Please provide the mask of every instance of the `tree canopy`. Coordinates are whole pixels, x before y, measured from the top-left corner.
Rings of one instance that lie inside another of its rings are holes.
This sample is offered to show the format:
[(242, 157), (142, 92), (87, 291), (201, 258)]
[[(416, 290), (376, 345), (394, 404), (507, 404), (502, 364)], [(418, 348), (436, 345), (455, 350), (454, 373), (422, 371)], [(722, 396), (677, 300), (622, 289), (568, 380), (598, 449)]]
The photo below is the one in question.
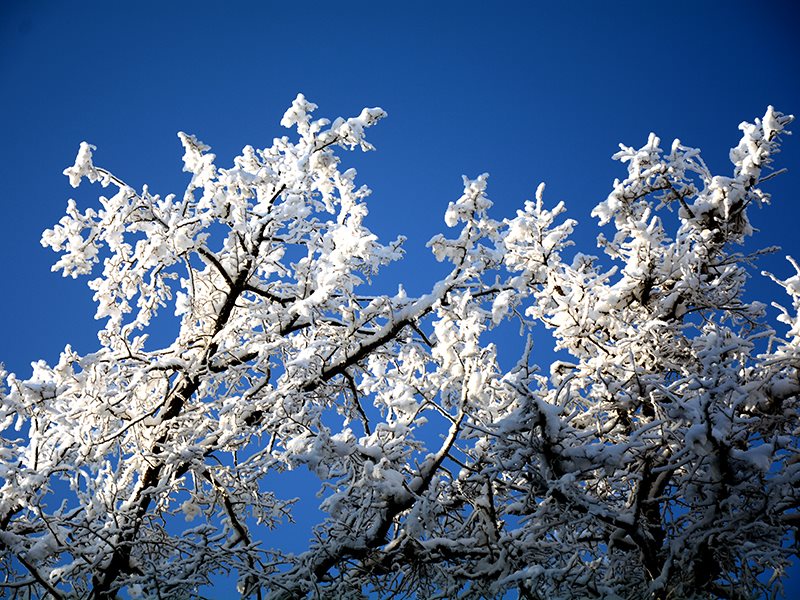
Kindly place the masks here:
[[(114, 192), (82, 210), (70, 199), (65, 216), (41, 240), (60, 255), (53, 268), (72, 278), (88, 277), (102, 325), (97, 351), (82, 356), (67, 345), (56, 365), (37, 362), (29, 380), (4, 373), (0, 411), (0, 589), (11, 598), (199, 598), (215, 574), (234, 573), (242, 598), (336, 597), (493, 598), (515, 590), (522, 598), (750, 598), (775, 592), (796, 548), (800, 500), (798, 395), (800, 391), (800, 274), (772, 281), (786, 292), (776, 324), (765, 304), (746, 297), (745, 285), (762, 250), (746, 251), (753, 209), (771, 201), (764, 188), (784, 128), (793, 120), (769, 107), (762, 118), (740, 125), (741, 141), (730, 152), (732, 172), (713, 176), (696, 149), (676, 141), (665, 148), (653, 133), (641, 149), (622, 145), (615, 157), (628, 171), (592, 213), (601, 227), (602, 258), (570, 250), (574, 222), (544, 200), (544, 186), (511, 217), (493, 216), (486, 175), (464, 180), (463, 194), (444, 213), (450, 233), (430, 239), (430, 250), (449, 270), (424, 296), (379, 293), (374, 282), (382, 267), (403, 257), (402, 239), (383, 243), (366, 226), (368, 188), (356, 185), (354, 169), (340, 169), (340, 149), (372, 150), (365, 131), (386, 115), (380, 108), (365, 109), (355, 118), (315, 119), (316, 106), (299, 94), (280, 123), (296, 132), (261, 150), (247, 145), (229, 168), (219, 168), (206, 144), (180, 132), (189, 184), (183, 194), (163, 196), (134, 188), (93, 162), (94, 147), (82, 142), (74, 165), (64, 171), (75, 188), (86, 179)], [(268, 529), (291, 517), (292, 501), (276, 489), (286, 469), (307, 469), (319, 479), (324, 520), (300, 555), (272, 547)], [(525, 349), (512, 368), (503, 368), (490, 332), (513, 324)], [(564, 358), (538, 368), (535, 343), (549, 333)], [(176, 334), (170, 343), (155, 348), (147, 334), (165, 326), (158, 313), (174, 313)]]

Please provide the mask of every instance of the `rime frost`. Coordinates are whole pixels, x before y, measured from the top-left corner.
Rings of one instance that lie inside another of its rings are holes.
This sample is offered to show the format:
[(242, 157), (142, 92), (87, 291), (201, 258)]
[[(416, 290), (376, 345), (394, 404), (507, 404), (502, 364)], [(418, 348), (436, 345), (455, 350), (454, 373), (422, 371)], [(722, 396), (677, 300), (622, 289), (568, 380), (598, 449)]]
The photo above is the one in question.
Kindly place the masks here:
[[(94, 146), (82, 142), (74, 165), (64, 172), (75, 187), (85, 178), (115, 192), (82, 211), (70, 199), (65, 216), (41, 240), (60, 255), (53, 268), (72, 277), (88, 275), (102, 325), (97, 352), (82, 356), (67, 346), (56, 366), (37, 361), (27, 381), (3, 372), (0, 409), (0, 571), (8, 597), (194, 597), (216, 573), (235, 573), (242, 597), (398, 597), (486, 598), (517, 592), (522, 598), (647, 598), (751, 597), (773, 589), (788, 563), (800, 503), (797, 436), (800, 351), (800, 274), (773, 279), (790, 297), (779, 309), (783, 335), (770, 328), (764, 305), (743, 296), (752, 256), (741, 254), (753, 208), (770, 200), (760, 186), (790, 118), (769, 108), (763, 118), (741, 125), (742, 139), (731, 151), (732, 172), (712, 175), (696, 150), (676, 140), (666, 151), (654, 133), (640, 149), (622, 145), (615, 157), (628, 171), (592, 213), (611, 231), (597, 238), (605, 259), (569, 250), (574, 224), (562, 203), (547, 207), (543, 184), (512, 218), (494, 219), (486, 174), (463, 181), (463, 194), (444, 211), (451, 236), (437, 235), (428, 243), (436, 259), (450, 264), (449, 273), (423, 296), (373, 294), (369, 282), (381, 267), (402, 257), (401, 240), (383, 244), (366, 226), (368, 189), (355, 185), (355, 170), (340, 170), (337, 149), (373, 149), (364, 136), (386, 113), (373, 107), (350, 119), (313, 119), (316, 106), (299, 94), (280, 122), (297, 132), (259, 150), (247, 145), (229, 168), (219, 168), (209, 147), (190, 135), (179, 133), (190, 183), (182, 194), (162, 196), (134, 189), (93, 163)], [(284, 469), (308, 469), (320, 479), (321, 508), (328, 514), (303, 554), (284, 554), (263, 532), (291, 514), (291, 501), (269, 487)], [(486, 333), (510, 321), (529, 341), (512, 369), (503, 369)], [(542, 372), (535, 367), (539, 322), (551, 332), (557, 348), (570, 356)], [(170, 345), (152, 350), (146, 337), (161, 310), (178, 317), (180, 328)]]

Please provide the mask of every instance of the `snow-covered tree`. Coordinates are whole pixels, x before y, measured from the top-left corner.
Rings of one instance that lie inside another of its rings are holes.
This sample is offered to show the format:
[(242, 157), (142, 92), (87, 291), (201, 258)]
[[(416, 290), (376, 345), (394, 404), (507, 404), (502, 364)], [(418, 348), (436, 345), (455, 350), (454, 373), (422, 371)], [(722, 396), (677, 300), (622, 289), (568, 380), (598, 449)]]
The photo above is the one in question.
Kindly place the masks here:
[[(93, 146), (82, 143), (75, 164), (64, 172), (76, 188), (85, 178), (114, 192), (83, 212), (75, 204), (41, 242), (61, 254), (53, 269), (71, 277), (88, 276), (102, 327), (97, 352), (81, 356), (68, 346), (55, 366), (36, 362), (29, 380), (3, 373), (0, 409), (0, 590), (10, 598), (195, 598), (217, 573), (234, 575), (242, 598), (326, 597), (493, 598), (512, 591), (524, 598), (751, 598), (775, 592), (795, 549), (800, 500), (798, 395), (800, 391), (800, 273), (785, 280), (770, 276), (790, 297), (774, 330), (764, 304), (745, 299), (745, 283), (759, 253), (743, 253), (753, 208), (770, 201), (762, 186), (789, 118), (769, 108), (763, 118), (741, 125), (742, 139), (731, 151), (732, 174), (713, 176), (697, 151), (676, 141), (665, 149), (654, 134), (641, 149), (622, 146), (615, 158), (627, 166), (627, 175), (592, 213), (611, 234), (597, 238), (605, 258), (568, 251), (574, 221), (563, 218), (563, 204), (548, 209), (541, 187), (515, 216), (499, 220), (491, 214), (486, 175), (464, 180), (464, 194), (446, 208), (445, 223), (454, 232), (429, 241), (436, 259), (450, 263), (449, 273), (421, 297), (375, 293), (374, 277), (382, 266), (402, 257), (402, 239), (384, 244), (365, 226), (367, 188), (356, 186), (354, 169), (341, 170), (337, 148), (372, 150), (364, 132), (386, 115), (380, 108), (364, 109), (355, 119), (313, 119), (314, 106), (300, 94), (280, 122), (297, 133), (260, 150), (247, 146), (229, 169), (217, 167), (207, 145), (181, 132), (190, 182), (184, 194), (163, 197), (132, 188), (93, 162)], [(307, 469), (319, 478), (321, 507), (327, 514), (304, 553), (293, 555), (272, 547), (268, 529), (291, 516), (291, 501), (275, 491), (285, 469)], [(513, 325), (528, 342), (513, 369), (503, 369), (489, 331)], [(158, 311), (178, 315), (174, 342), (153, 348), (146, 333), (165, 326)], [(563, 359), (542, 370), (534, 365), (548, 329)]]

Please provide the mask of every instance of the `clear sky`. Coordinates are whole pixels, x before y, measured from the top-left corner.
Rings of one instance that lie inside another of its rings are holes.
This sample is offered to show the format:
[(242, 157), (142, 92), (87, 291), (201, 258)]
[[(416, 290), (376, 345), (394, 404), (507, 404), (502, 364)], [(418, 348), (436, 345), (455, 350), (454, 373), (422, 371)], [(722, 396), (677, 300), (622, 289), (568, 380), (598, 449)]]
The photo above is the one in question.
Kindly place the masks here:
[[(319, 116), (353, 116), (364, 106), (382, 106), (390, 116), (370, 132), (377, 153), (345, 157), (374, 191), (368, 224), (385, 240), (407, 234), (407, 261), (386, 274), (414, 293), (428, 289), (437, 269), (423, 243), (445, 227), (441, 218), (448, 202), (460, 196), (462, 173), (472, 177), (488, 170), (496, 217), (511, 216), (544, 180), (548, 202), (566, 201), (570, 216), (579, 220), (580, 251), (596, 253), (591, 208), (606, 196), (615, 177), (624, 177), (624, 168), (610, 160), (619, 142), (639, 147), (653, 130), (668, 144), (674, 138), (701, 148), (712, 171), (729, 175), (728, 149), (739, 140), (738, 123), (762, 115), (769, 103), (782, 112), (800, 114), (800, 40), (795, 2), (477, 2), (157, 2), (26, 2), (0, 1), (0, 166), (2, 209), (0, 220), (0, 362), (25, 377), (34, 359), (54, 360), (67, 342), (86, 353), (96, 345), (91, 294), (82, 281), (65, 280), (48, 270), (55, 257), (39, 245), (40, 233), (58, 221), (70, 196), (88, 203), (97, 189), (72, 190), (61, 171), (72, 163), (81, 140), (97, 145), (95, 160), (137, 188), (146, 183), (157, 193), (181, 192), (186, 181), (176, 131), (191, 132), (211, 146), (225, 167), (244, 145), (264, 146), (284, 131), (277, 122), (298, 91), (320, 106)], [(791, 272), (782, 255), (800, 256), (798, 192), (800, 188), (800, 138), (787, 138), (778, 163), (791, 171), (768, 185), (774, 204), (750, 217), (760, 230), (753, 247), (780, 244), (784, 250), (762, 264), (782, 277)], [(778, 298), (775, 285), (754, 278), (751, 292), (767, 302)], [(789, 587), (800, 597), (800, 574), (796, 569)]]

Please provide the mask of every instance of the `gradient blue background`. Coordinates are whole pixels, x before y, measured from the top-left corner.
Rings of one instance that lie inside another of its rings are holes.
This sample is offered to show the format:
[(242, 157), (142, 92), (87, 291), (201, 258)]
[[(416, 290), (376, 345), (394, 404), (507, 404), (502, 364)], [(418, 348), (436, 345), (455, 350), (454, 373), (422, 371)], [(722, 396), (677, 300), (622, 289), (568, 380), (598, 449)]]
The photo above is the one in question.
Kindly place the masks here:
[[(542, 180), (547, 182), (546, 202), (566, 201), (570, 216), (579, 220), (579, 250), (596, 253), (590, 209), (607, 195), (613, 177), (624, 177), (624, 168), (610, 160), (619, 142), (639, 147), (653, 130), (668, 144), (674, 137), (703, 149), (706, 161), (716, 174), (729, 174), (728, 149), (738, 141), (737, 123), (763, 114), (767, 105), (800, 114), (798, 15), (791, 2), (550, 3), (398, 2), (392, 4), (343, 2), (175, 3), (28, 2), (0, 1), (0, 278), (0, 359), (9, 370), (27, 377), (33, 359), (55, 360), (67, 342), (83, 353), (96, 346), (91, 293), (83, 284), (49, 272), (54, 256), (39, 245), (40, 232), (58, 221), (70, 196), (86, 206), (99, 191), (88, 187), (72, 191), (61, 171), (72, 162), (82, 139), (98, 146), (95, 161), (137, 188), (146, 183), (157, 193), (181, 192), (185, 183), (176, 131), (188, 131), (213, 147), (220, 165), (225, 167), (245, 144), (263, 147), (285, 132), (277, 122), (299, 90), (320, 106), (319, 116), (353, 116), (364, 106), (382, 106), (391, 116), (370, 132), (378, 153), (344, 157), (374, 191), (368, 224), (385, 240), (407, 234), (407, 261), (386, 272), (386, 286), (402, 280), (411, 294), (426, 291), (439, 270), (423, 243), (443, 228), (443, 210), (461, 191), (460, 176), (489, 172), (496, 217), (511, 216)], [(800, 256), (797, 191), (800, 186), (800, 139), (787, 138), (778, 165), (792, 171), (768, 184), (775, 204), (751, 216), (758, 228), (752, 247), (780, 244), (784, 250), (761, 264), (782, 277), (791, 272), (782, 255)], [(302, 550), (307, 534), (308, 523), (272, 538), (275, 544)], [(755, 277), (751, 293), (765, 301), (784, 300), (775, 285)], [(795, 568), (786, 596), (800, 597), (800, 574)], [(313, 515), (316, 502), (311, 496), (300, 515)], [(305, 493), (301, 476), (290, 492)]]

